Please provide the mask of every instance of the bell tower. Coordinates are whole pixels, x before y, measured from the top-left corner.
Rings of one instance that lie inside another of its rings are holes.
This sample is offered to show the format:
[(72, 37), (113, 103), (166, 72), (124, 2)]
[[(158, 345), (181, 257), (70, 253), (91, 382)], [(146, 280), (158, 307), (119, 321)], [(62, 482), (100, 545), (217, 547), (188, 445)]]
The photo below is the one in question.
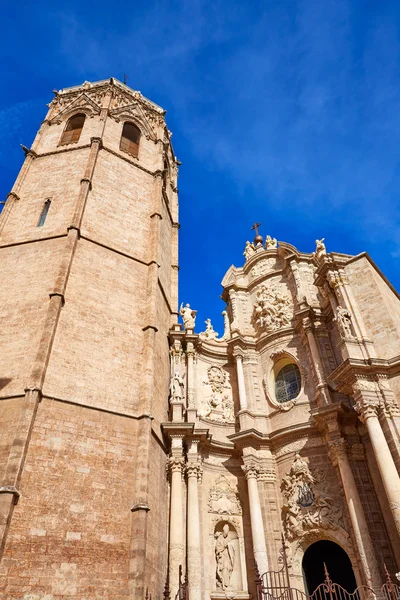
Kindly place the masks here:
[(94, 590), (103, 597), (138, 598), (162, 589), (165, 581), (168, 494), (165, 473), (166, 452), (159, 424), (167, 419), (169, 372), (168, 330), (177, 320), (178, 239), (177, 162), (165, 121), (165, 110), (114, 78), (57, 91), (31, 148), (24, 148), (26, 158), (0, 217), (0, 259), (2, 264), (0, 350), (0, 409), (1, 435), (0, 530), (1, 554), (0, 589), (9, 600), (37, 593), (57, 597), (90, 598)]

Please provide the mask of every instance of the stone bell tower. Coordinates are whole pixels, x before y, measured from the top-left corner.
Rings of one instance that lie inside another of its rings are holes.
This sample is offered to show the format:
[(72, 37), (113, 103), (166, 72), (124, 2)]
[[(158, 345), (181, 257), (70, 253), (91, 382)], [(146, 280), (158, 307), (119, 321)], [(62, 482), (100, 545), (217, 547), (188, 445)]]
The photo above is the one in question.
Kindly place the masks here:
[(165, 111), (121, 82), (110, 79), (57, 91), (31, 149), (24, 148), (26, 158), (0, 217), (0, 255), (2, 274), (0, 293), (1, 328), (0, 395), (1, 446), (0, 521), (1, 560), (0, 587), (2, 598), (20, 599), (29, 594), (51, 598), (140, 598), (160, 590), (165, 584), (168, 492), (165, 471), (165, 448), (159, 424), (167, 419), (167, 394), (169, 378), (168, 330), (177, 320), (177, 245), (178, 237), (177, 164), (164, 118)]

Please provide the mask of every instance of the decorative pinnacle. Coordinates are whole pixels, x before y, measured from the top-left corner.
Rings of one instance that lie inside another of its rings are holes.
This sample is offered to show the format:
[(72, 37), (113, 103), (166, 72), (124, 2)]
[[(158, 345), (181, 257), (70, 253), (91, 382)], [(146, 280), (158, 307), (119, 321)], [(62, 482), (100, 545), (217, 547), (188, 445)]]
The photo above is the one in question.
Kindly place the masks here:
[(259, 223), (255, 222), (251, 228), (251, 230), (255, 230), (256, 235), (255, 236), (254, 241), (254, 245), (257, 246), (259, 244), (263, 245), (263, 237), (259, 234), (258, 229), (261, 225), (261, 223)]

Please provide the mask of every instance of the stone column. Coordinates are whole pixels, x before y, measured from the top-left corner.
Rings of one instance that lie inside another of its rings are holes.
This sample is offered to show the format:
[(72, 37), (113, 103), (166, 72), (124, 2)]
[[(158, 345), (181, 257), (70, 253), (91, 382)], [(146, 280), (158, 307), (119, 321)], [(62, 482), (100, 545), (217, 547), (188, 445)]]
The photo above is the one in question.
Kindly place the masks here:
[(258, 467), (253, 463), (249, 463), (242, 467), (247, 480), (249, 500), (251, 526), (253, 545), (253, 553), (259, 572), (261, 575), (269, 569), (266, 547), (264, 529), (258, 486)]
[(201, 600), (201, 542), (199, 502), (198, 493), (198, 483), (202, 473), (201, 462), (198, 456), (197, 449), (198, 441), (194, 440), (189, 443), (188, 454), (188, 461), (186, 466), (187, 480), (187, 558), (188, 580), (189, 596), (190, 600)]
[(317, 382), (317, 392), (320, 399), (319, 404), (322, 405), (327, 405), (330, 401), (330, 397), (323, 371), (322, 363), (318, 346), (314, 334), (311, 320), (308, 316), (302, 319), (302, 324), (304, 332), (305, 332), (313, 363)]
[(329, 456), (333, 464), (338, 466), (351, 522), (358, 553), (361, 563), (364, 579), (364, 584), (377, 589), (381, 586), (381, 580), (377, 564), (376, 557), (368, 526), (359, 494), (347, 453), (347, 442), (340, 437), (335, 440), (328, 442), (329, 452)]
[[(169, 461), (169, 466), (171, 482), (170, 493), (170, 516), (169, 539), (169, 579), (171, 598), (175, 598), (179, 587), (179, 566), (185, 568), (184, 545), (183, 497), (182, 480), (182, 471), (184, 463), (182, 453), (178, 453), (174, 454), (174, 446)], [(172, 444), (176, 443), (182, 445), (182, 436), (174, 436), (172, 440)], [(179, 452), (179, 448), (175, 449)]]
[(239, 352), (235, 354), (237, 371), (237, 376), (239, 396), (240, 410), (243, 410), (247, 408), (247, 399), (246, 392), (244, 375), (243, 366), (243, 355)]
[[(356, 392), (357, 400), (355, 407), (360, 416), (361, 420), (365, 423), (371, 442), (386, 494), (395, 522), (398, 534), (400, 537), (400, 478), (391, 453), (378, 418), (379, 400), (371, 397), (364, 396), (360, 391)], [(358, 383), (354, 386), (357, 391), (363, 384)], [(365, 385), (375, 383), (366, 381)]]
[(194, 361), (195, 351), (193, 342), (187, 342), (186, 352), (187, 358), (187, 405), (188, 409), (195, 409), (195, 395), (194, 372)]

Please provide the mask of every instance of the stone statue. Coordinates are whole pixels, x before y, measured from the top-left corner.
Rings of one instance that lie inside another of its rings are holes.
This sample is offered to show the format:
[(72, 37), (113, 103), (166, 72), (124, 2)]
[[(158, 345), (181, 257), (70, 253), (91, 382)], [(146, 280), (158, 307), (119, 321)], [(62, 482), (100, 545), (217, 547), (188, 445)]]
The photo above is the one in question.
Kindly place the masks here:
[(266, 240), (265, 246), (267, 250), (272, 249), (276, 249), (277, 247), (277, 239), (275, 238), (271, 238), (271, 236), (267, 235)]
[(254, 254), (255, 250), (255, 248), (253, 244), (248, 241), (246, 241), (245, 249), (243, 254), (245, 257), (246, 261)]
[(184, 328), (186, 330), (190, 329), (194, 329), (195, 325), (195, 322), (197, 311), (191, 309), (190, 304), (188, 303), (184, 306), (183, 307), (183, 303), (181, 303), (180, 310), (180, 314), (183, 320)]
[(170, 385), (170, 397), (171, 401), (183, 401), (183, 393), (184, 381), (183, 377), (178, 373), (180, 372), (175, 372)]
[(230, 581), (234, 566), (235, 558), (235, 551), (233, 547), (232, 541), (229, 536), (229, 525), (225, 522), (222, 532), (215, 533), (216, 542), (215, 545), (216, 567), (216, 579), (217, 587), (226, 590), (230, 587)]
[(326, 238), (322, 238), (321, 240), (316, 239), (316, 247), (315, 254), (317, 259), (319, 259), (322, 255), (326, 255), (326, 247), (324, 243), (324, 239)]
[(353, 336), (352, 332), (351, 319), (351, 314), (347, 309), (337, 305), (336, 312), (336, 316), (335, 320), (337, 323), (340, 331), (341, 337), (346, 338), (352, 338)]
[(214, 340), (218, 337), (218, 333), (214, 330), (210, 317), (205, 322), (206, 326), (206, 330), (205, 331), (200, 333), (199, 336), (200, 338), (210, 340)]

